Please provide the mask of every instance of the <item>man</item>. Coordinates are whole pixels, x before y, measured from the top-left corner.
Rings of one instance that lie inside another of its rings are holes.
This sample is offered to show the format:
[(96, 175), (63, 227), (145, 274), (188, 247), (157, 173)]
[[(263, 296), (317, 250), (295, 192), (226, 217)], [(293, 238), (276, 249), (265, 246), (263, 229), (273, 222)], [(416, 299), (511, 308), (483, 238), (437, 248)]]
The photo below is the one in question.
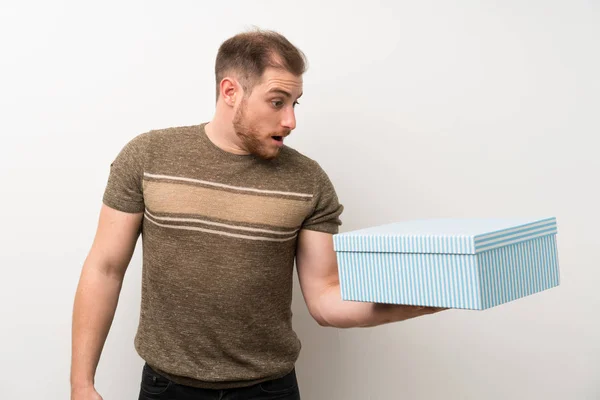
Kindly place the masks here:
[(101, 398), (94, 388), (95, 370), (114, 315), (123, 278), (140, 231), (143, 238), (143, 272), (141, 313), (135, 343), (136, 350), (145, 361), (139, 399), (300, 399), (294, 368), (301, 346), (291, 324), (291, 308), (294, 258), (301, 287), (309, 312), (320, 325), (343, 328), (376, 326), (438, 311), (428, 308), (341, 301), (332, 234), (337, 233), (343, 208), (328, 177), (317, 163), (283, 144), (296, 125), (294, 110), (302, 93), (302, 76), (305, 70), (305, 56), (284, 37), (274, 32), (254, 31), (237, 35), (222, 43), (216, 61), (217, 102), (214, 117), (209, 123), (146, 132), (130, 141), (112, 163), (94, 242), (83, 267), (74, 305), (71, 383), (73, 400)]

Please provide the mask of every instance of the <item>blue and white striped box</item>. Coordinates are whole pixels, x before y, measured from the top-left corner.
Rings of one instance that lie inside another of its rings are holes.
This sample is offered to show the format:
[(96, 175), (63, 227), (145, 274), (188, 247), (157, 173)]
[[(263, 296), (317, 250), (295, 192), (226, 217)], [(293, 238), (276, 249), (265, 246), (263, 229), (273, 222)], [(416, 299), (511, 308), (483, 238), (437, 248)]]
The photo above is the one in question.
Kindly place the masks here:
[(559, 269), (556, 242), (557, 226), (555, 217), (534, 220), (498, 219), (436, 219), (407, 221), (363, 229), (334, 235), (334, 248), (337, 254), (342, 300), (482, 310), (548, 289), (559, 285)]

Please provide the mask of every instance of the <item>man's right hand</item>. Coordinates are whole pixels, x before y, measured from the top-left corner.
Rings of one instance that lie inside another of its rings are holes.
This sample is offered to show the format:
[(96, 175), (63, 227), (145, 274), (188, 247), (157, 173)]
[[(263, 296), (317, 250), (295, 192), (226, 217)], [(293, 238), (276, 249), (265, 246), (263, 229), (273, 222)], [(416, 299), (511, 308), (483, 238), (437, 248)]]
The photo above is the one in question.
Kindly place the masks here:
[(92, 247), (84, 263), (76, 293), (73, 309), (73, 316), (70, 387), (72, 400), (103, 400), (94, 388), (94, 377), (100, 356), (115, 313), (124, 276), (134, 250), (139, 235), (143, 213), (130, 214), (113, 209), (103, 204), (101, 209), (97, 231)]
[(72, 388), (71, 393), (71, 400), (104, 400), (98, 393), (93, 386), (87, 386), (89, 387)]

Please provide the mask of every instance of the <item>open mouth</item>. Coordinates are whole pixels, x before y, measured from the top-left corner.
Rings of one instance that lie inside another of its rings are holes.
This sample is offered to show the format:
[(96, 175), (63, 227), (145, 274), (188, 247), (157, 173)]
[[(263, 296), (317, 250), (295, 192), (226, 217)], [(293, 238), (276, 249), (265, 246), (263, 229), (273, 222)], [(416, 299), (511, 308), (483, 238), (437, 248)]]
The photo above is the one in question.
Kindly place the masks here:
[(272, 136), (273, 139), (279, 142), (283, 142), (283, 136)]

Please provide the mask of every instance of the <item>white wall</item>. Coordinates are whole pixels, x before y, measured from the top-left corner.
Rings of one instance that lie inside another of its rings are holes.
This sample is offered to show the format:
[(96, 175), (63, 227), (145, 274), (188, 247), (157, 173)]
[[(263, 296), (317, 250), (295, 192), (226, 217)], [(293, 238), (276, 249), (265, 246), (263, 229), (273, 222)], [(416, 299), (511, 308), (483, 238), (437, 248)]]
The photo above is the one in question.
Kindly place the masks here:
[[(305, 345), (297, 367), (304, 399), (600, 399), (600, 278), (598, 226), (599, 178), (600, 7), (595, 1), (490, 1), (450, 2), (442, 1), (365, 2), (202, 2), (196, 1), (24, 2), (0, 5), (1, 209), (0, 388), (5, 399), (67, 399), (69, 392), (71, 310), (80, 269), (93, 238), (110, 162), (127, 140), (149, 129), (194, 124), (210, 119), (214, 108), (213, 62), (220, 42), (251, 25), (279, 30), (307, 53), (310, 63), (298, 116), (299, 125), (289, 144), (321, 162), (335, 184), (345, 207), (343, 231), (410, 218), (555, 215), (559, 223), (560, 287), (483, 312), (452, 310), (425, 318), (370, 329), (340, 330), (320, 328), (310, 318), (297, 290), (294, 305), (294, 324)], [(139, 313), (141, 252), (138, 248), (127, 273), (117, 313), (99, 365), (96, 386), (105, 399), (137, 399), (142, 362), (132, 347)]]

